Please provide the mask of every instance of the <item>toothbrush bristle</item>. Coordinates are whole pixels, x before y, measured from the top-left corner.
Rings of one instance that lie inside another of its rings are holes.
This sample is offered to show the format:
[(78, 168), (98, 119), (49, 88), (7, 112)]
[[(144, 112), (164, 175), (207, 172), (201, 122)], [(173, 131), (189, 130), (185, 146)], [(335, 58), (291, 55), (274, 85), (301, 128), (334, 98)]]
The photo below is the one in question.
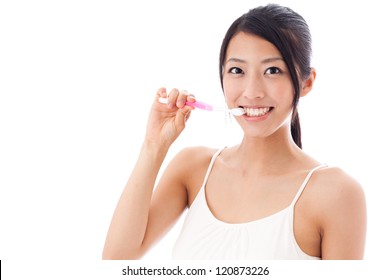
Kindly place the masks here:
[(245, 112), (243, 108), (232, 108), (231, 110), (230, 108), (230, 113), (235, 116), (243, 116), (241, 115), (245, 114)]

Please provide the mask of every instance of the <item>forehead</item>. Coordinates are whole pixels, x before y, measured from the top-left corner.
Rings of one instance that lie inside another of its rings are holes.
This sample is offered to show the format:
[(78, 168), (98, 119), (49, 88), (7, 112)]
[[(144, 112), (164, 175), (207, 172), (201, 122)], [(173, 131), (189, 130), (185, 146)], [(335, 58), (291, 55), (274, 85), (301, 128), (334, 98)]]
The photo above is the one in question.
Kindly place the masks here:
[(257, 59), (264, 59), (270, 57), (282, 57), (278, 49), (271, 43), (263, 38), (249, 33), (240, 32), (233, 36), (228, 45), (226, 53), (225, 61), (232, 57), (241, 59), (246, 60)]

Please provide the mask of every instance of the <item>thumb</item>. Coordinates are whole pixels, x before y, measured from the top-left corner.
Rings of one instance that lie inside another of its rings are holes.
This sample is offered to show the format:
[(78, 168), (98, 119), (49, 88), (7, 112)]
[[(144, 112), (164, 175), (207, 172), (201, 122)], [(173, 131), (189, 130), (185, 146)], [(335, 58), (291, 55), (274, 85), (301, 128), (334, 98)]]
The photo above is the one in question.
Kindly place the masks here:
[(189, 119), (191, 112), (194, 109), (190, 106), (186, 106), (178, 110), (175, 120), (176, 126), (177, 127), (179, 131), (181, 131), (185, 128), (185, 124), (188, 119)]

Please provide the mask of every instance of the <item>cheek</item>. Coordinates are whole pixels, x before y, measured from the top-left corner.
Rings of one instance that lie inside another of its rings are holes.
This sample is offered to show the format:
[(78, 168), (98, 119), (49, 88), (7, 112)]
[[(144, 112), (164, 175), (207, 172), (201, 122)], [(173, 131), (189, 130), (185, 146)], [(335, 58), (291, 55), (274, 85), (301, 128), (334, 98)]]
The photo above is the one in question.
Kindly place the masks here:
[(239, 85), (230, 79), (224, 79), (223, 81), (223, 85), (225, 98), (228, 103), (230, 102), (234, 102), (240, 95), (240, 89)]
[(284, 82), (273, 83), (268, 89), (268, 95), (273, 99), (279, 103), (280, 104), (278, 105), (291, 107), (291, 106), (293, 102), (294, 94), (294, 90), (292, 84), (291, 85), (289, 81), (282, 81)]
[(283, 99), (286, 104), (286, 106), (288, 106), (292, 107), (293, 103), (294, 95), (294, 89), (291, 87), (287, 87), (289, 88), (285, 88), (280, 95), (280, 98), (282, 101)]

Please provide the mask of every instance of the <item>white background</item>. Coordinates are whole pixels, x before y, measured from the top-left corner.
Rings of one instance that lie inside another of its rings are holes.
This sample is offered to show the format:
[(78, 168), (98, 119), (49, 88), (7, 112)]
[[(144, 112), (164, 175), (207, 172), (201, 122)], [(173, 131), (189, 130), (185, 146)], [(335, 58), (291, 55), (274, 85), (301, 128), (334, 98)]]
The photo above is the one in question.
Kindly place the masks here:
[[(203, 101), (223, 107), (223, 98), (218, 75), (218, 58), (221, 41), (231, 22), (251, 8), (269, 3), (265, 1), (81, 1), (42, 1), (1, 1), (0, 8), (0, 260), (32, 259), (49, 260), (99, 260), (113, 210), (135, 162), (143, 138), (148, 111), (155, 92), (160, 87), (187, 89)], [(388, 256), (390, 234), (388, 214), (390, 210), (388, 195), (389, 117), (387, 111), (389, 97), (388, 76), (390, 44), (385, 40), (388, 35), (389, 17), (382, 1), (274, 1), (291, 7), (307, 20), (313, 35), (313, 65), (317, 70), (317, 80), (313, 91), (299, 102), (304, 149), (320, 161), (341, 167), (360, 182), (365, 190), (368, 208), (368, 224), (366, 260), (384, 259)], [(186, 146), (201, 145), (216, 147), (238, 143), (242, 135), (234, 121), (226, 120), (223, 113), (213, 113), (196, 110), (192, 115), (187, 128), (168, 153), (167, 162), (179, 150)], [(172, 246), (180, 227), (180, 223), (145, 259), (169, 259)]]

